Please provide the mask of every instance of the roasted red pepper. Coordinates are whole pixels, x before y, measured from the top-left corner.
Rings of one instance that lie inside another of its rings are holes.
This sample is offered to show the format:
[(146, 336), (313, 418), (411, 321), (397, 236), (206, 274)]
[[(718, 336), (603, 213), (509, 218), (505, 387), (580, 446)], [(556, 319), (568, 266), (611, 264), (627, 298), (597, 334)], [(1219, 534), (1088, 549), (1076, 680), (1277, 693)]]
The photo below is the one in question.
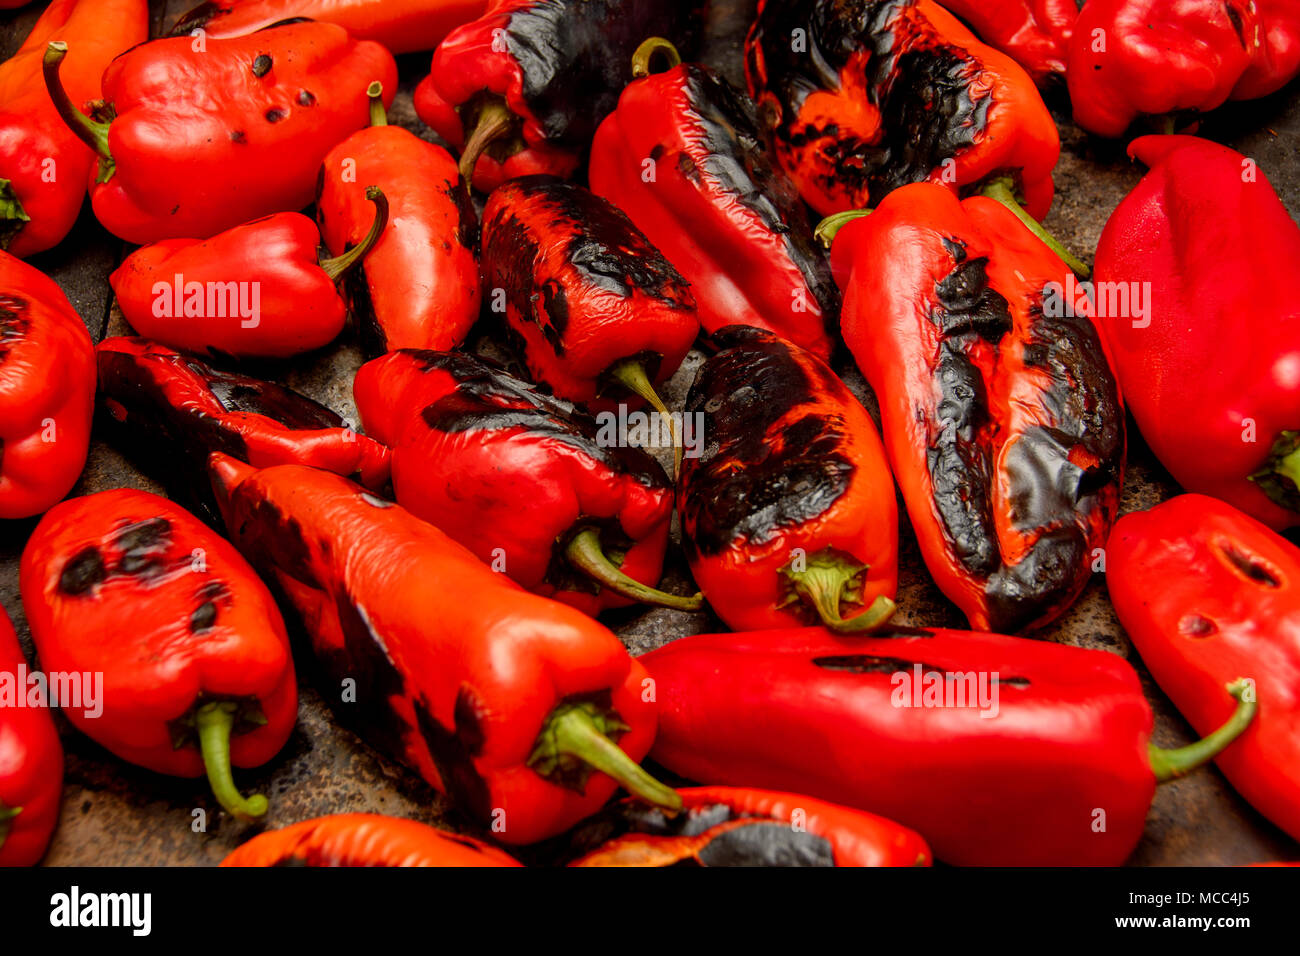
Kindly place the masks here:
[(450, 31), (482, 14), (488, 0), (207, 0), (180, 17), (172, 31), (172, 35), (185, 35), (201, 28), (209, 37), (222, 38), (246, 35), (288, 19), (301, 17), (343, 26), (355, 39), (378, 42), (395, 54), (433, 49)]
[(694, 611), (701, 606), (701, 596), (681, 597), (655, 589), (662, 572), (673, 506), (673, 490), (659, 464), (640, 449), (606, 441), (596, 421), (570, 404), (535, 391), (533, 387), (468, 356), (455, 352), (399, 351), (363, 365), (353, 384), (357, 405), (368, 433), (393, 448), (393, 485), (399, 503), (532, 592), (559, 600), (591, 615), (636, 601)]
[(1300, 231), (1262, 173), (1253, 162), (1228, 148), (1195, 137), (1155, 136), (1135, 139), (1129, 151), (1153, 168), (1107, 221), (1097, 252), (1099, 321), (1125, 395), (1144, 438), (1173, 477), (1187, 490), (1221, 498), (1278, 530), (1300, 523), (1300, 384), (1295, 368), (1300, 339), (1291, 273), (1300, 256)]
[(834, 240), (831, 265), (845, 295), (842, 327), (846, 341), (880, 400), (886, 445), (923, 557), (937, 584), (978, 629), (1017, 632), (1049, 621), (1069, 606), (1085, 586), (1116, 516), (1125, 450), (1124, 414), (1119, 394), (1083, 294), (1066, 296), (1074, 281), (1065, 264), (1002, 204), (984, 196), (961, 201), (941, 186), (920, 184), (897, 189), (872, 214), (845, 224)]
[(931, 0), (762, 0), (756, 21), (746, 42), (746, 75), (761, 118), (772, 131), (776, 159), (796, 183), (805, 201), (822, 215), (878, 204), (890, 191), (905, 184), (928, 180), (961, 190), (995, 176), (1012, 175), (1033, 217), (1045, 217), (1053, 196), (1052, 172), (1059, 154), (1059, 132), (1030, 77), (1009, 57), (979, 42), (956, 18)]
[[(230, 766), (256, 767), (270, 760), (286, 742), (296, 720), (297, 692), (285, 627), (270, 593), (233, 547), (188, 513), (162, 497), (131, 489), (115, 489), (61, 503), (42, 519), (24, 548), (20, 570), (22, 596), (37, 653), (45, 671), (82, 676), (82, 700), (60, 703), (72, 724), (122, 759), (157, 772), (184, 777), (207, 776), (218, 803), (239, 820), (253, 819), (266, 813), (267, 799), (260, 795), (244, 798), (235, 787)], [(97, 700), (90, 701), (84, 686), (94, 676)]]
[(884, 818), (794, 794), (721, 787), (705, 787), (679, 790), (685, 812), (671, 817), (661, 811), (625, 799), (577, 831), (572, 842), (580, 849), (600, 844), (570, 865), (575, 866), (843, 866), (929, 866), (931, 861), (930, 850), (919, 834)]
[(111, 59), (148, 37), (148, 4), (143, 0), (52, 0), (17, 53), (0, 66), (0, 247), (22, 258), (56, 246), (70, 230), (83, 203), (86, 181), (95, 162), (95, 154), (63, 123), (44, 85), (41, 62), (51, 41), (70, 43), (77, 51), (70, 56), (63, 74), (74, 108), (101, 97), (100, 80)]
[(1120, 137), (1140, 115), (1162, 115), (1185, 111), (1210, 111), (1230, 99), (1251, 99), (1278, 90), (1300, 71), (1300, 5), (1293, 0), (1088, 0), (1079, 14), (1070, 48), (1068, 82), (1076, 122), (1086, 130), (1106, 136)]
[(229, 854), (220, 865), (224, 867), (458, 867), (521, 866), (518, 862), (502, 851), (473, 838), (440, 830), (415, 821), (365, 813), (349, 813), (320, 817), (256, 836)]
[(646, 75), (650, 56), (662, 49), (677, 53), (661, 41), (648, 41), (638, 52), (634, 72), (643, 77), (627, 86), (615, 111), (602, 123), (592, 146), (589, 176), (592, 190), (620, 207), (691, 284), (697, 299), (701, 324), (710, 334), (730, 324), (747, 324), (772, 331), (829, 361), (841, 303), (824, 256), (813, 239), (806, 212), (791, 181), (771, 163), (762, 144), (751, 100), (707, 68), (692, 64), (675, 66), (662, 74)]
[(415, 91), (415, 108), (421, 119), (461, 153), (460, 168), (465, 180), (486, 193), (511, 178), (542, 173), (566, 177), (575, 170), (601, 120), (616, 106), (620, 92), (631, 77), (629, 65), (636, 47), (647, 38), (660, 35), (682, 46), (694, 38), (698, 0), (491, 0), (484, 15), (452, 32), (435, 51), (430, 74)]
[[(573, 608), (529, 594), (432, 526), (336, 475), (292, 464), (259, 471), (225, 456), (213, 455), (213, 481), (229, 531), (239, 547), (277, 581), (302, 615), (318, 659), (334, 688), (345, 687), (339, 716), (361, 724), (365, 738), (403, 761), (506, 842), (520, 845), (555, 835), (598, 809), (620, 784), (650, 802), (677, 808), (680, 798), (637, 766), (655, 736), (655, 707), (644, 697), (645, 672), (610, 631)], [(346, 681), (356, 690), (349, 702)]]
[(762, 330), (732, 325), (712, 337), (718, 351), (699, 369), (686, 405), (686, 416), (696, 416), (707, 441), (702, 456), (685, 460), (679, 500), (683, 541), (693, 574), (718, 616), (732, 629), (778, 628), (818, 622), (849, 631), (868, 629), (889, 619), (897, 586), (898, 528), (894, 486), (879, 435), (866, 410), (823, 362), (814, 355)]
[(1078, 0), (945, 0), (941, 5), (968, 23), (985, 42), (1012, 57), (1040, 84), (1053, 77), (1064, 78), (1069, 56), (1069, 46), (1080, 7)]
[(364, 242), (373, 217), (367, 198), (367, 185), (380, 186), (391, 202), (390, 224), (360, 267), (346, 277), (344, 285), (352, 312), (360, 327), (363, 348), (371, 356), (402, 348), (452, 349), (460, 344), (480, 314), (480, 280), (476, 255), (478, 240), (477, 216), (450, 153), (400, 127), (387, 125), (378, 82), (369, 87), (372, 116), (371, 126), (352, 135), (333, 149), (324, 161), (318, 186), (316, 209), (322, 237), (333, 254), (342, 255)]
[(5, 610), (0, 605), (0, 866), (26, 866), (36, 864), (44, 854), (58, 819), (63, 777), (63, 752), (54, 723), (44, 701), (30, 702), (27, 663)]
[(1214, 759), (1236, 789), (1257, 809), (1296, 839), (1300, 839), (1300, 550), (1247, 515), (1222, 502), (1199, 495), (1182, 495), (1145, 512), (1131, 514), (1119, 520), (1108, 544), (1107, 586), (1120, 621), (1157, 683), (1199, 733), (1207, 733), (1231, 711), (1216, 691), (1224, 682), (1240, 676), (1254, 680), (1260, 705), (1257, 719), (1239, 740)]
[(372, 185), (365, 194), (376, 205), (363, 241), (336, 258), (317, 260), (321, 237), (311, 219), (296, 212), (279, 213), (239, 226), (205, 240), (172, 239), (145, 246), (130, 254), (109, 278), (124, 318), (144, 337), (193, 353), (239, 358), (286, 358), (327, 345), (340, 334), (348, 311), (337, 285), (349, 270), (356, 268), (377, 242), (388, 221), (388, 202), (382, 191)]
[(46, 85), (64, 121), (96, 151), (100, 160), (90, 190), (95, 215), (108, 230), (126, 241), (144, 244), (172, 238), (204, 238), (272, 213), (297, 210), (312, 204), (319, 167), (328, 150), (369, 121), (365, 83), (378, 80), (386, 91), (396, 90), (396, 66), (391, 54), (379, 44), (352, 39), (342, 27), (327, 23), (289, 22), (240, 38), (181, 37), (152, 40), (114, 59), (102, 77), (102, 92), (111, 123), (89, 118), (77, 111), (60, 83), (60, 64), (69, 46), (52, 42), (44, 57)]
[(58, 285), (36, 269), (0, 251), (0, 519), (26, 517), (43, 512), (69, 492), (78, 479), (87, 456), (95, 390), (95, 370), (93, 348), (88, 331)]
[(1245, 684), (1214, 690), (1228, 704), (1230, 693), (1241, 701), (1235, 714), (1214, 734), (1181, 750), (1160, 750), (1149, 743), (1154, 720), (1134, 668), (1113, 653), (981, 633), (912, 629), (875, 637), (839, 637), (821, 628), (684, 637), (641, 658), (654, 680), (661, 715), (653, 756), (661, 765), (685, 777), (738, 786), (790, 790), (883, 815), (921, 833), (942, 861), (959, 865), (1007, 866), (1120, 865), (1138, 842), (1156, 784), (1182, 775), (1211, 759), (1250, 723), (1257, 705), (1241, 698)]

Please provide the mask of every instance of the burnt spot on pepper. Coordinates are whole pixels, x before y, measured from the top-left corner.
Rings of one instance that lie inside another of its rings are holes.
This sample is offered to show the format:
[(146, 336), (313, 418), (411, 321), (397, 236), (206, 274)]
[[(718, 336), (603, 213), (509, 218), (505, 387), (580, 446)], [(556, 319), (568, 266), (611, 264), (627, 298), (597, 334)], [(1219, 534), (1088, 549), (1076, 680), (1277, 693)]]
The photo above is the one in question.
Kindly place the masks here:
[(701, 865), (714, 867), (733, 866), (830, 867), (835, 866), (833, 848), (825, 838), (805, 831), (796, 830), (788, 824), (756, 820), (742, 825), (723, 829), (714, 835), (695, 853)]
[(288, 111), (280, 108), (271, 108), (266, 111), (265, 118), (268, 122), (274, 124), (279, 122), (288, 116)]
[(487, 785), (473, 764), (473, 755), (470, 743), (476, 741), (481, 748), (482, 738), (477, 722), (467, 735), (458, 722), (454, 728), (448, 729), (436, 719), (427, 703), (422, 700), (415, 700), (415, 711), (419, 731), (427, 747), (448, 796), (478, 819), (489, 819), (492, 812), (491, 799)]
[(121, 574), (146, 577), (155, 575), (163, 570), (163, 561), (172, 541), (172, 524), (164, 518), (156, 517), (128, 525), (120, 530), (113, 540), (113, 545), (121, 552), (116, 571)]
[(310, 107), (315, 105), (317, 101), (316, 96), (309, 90), (304, 89), (299, 91), (297, 98), (298, 104), (305, 107)]
[(480, 241), (480, 231), (478, 216), (463, 177), (459, 177), (455, 184), (447, 183), (446, 193), (457, 209), (458, 215), (457, 239), (461, 246), (472, 251), (477, 255)]
[(217, 614), (217, 605), (211, 601), (207, 601), (192, 612), (189, 619), (188, 626), (191, 633), (196, 634), (212, 628), (216, 622)]
[(963, 247), (961, 257), (956, 268), (936, 285), (935, 292), (939, 305), (931, 314), (931, 319), (946, 337), (970, 332), (991, 343), (995, 343), (1014, 328), (1006, 299), (989, 287), (987, 272), (988, 258), (968, 259)]
[(30, 320), (26, 315), (29, 305), (27, 301), (11, 294), (0, 294), (0, 364), (6, 359), (12, 346), (26, 337), (30, 330)]
[[(877, 674), (886, 675), (903, 674), (916, 675), (916, 669), (920, 666), (922, 679), (936, 679), (947, 682), (968, 684), (971, 677), (978, 676), (975, 671), (949, 671), (942, 667), (919, 660), (896, 657), (858, 654), (860, 655), (835, 655), (813, 658), (813, 665), (823, 669), (861, 674)], [(1028, 678), (1017, 676), (1004, 677), (997, 674), (989, 674), (987, 679), (991, 685), (1005, 685), (1023, 689), (1029, 687), (1031, 683)]]
[(252, 65), (252, 72), (254, 76), (260, 78), (265, 76), (271, 70), (273, 63), (272, 57), (267, 54), (260, 54), (254, 58)]
[(107, 575), (102, 553), (97, 547), (88, 546), (75, 554), (65, 565), (59, 578), (59, 589), (65, 594), (72, 596), (81, 596), (106, 579)]
[(246, 143), (247, 140), (245, 130), (232, 130), (229, 135), (232, 142), (239, 144)]

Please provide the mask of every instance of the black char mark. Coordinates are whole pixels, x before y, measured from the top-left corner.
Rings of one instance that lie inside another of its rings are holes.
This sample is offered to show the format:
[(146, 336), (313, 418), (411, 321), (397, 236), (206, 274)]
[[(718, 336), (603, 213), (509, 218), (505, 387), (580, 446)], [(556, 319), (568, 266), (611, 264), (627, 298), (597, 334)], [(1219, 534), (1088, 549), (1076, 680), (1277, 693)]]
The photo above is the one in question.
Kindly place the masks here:
[(10, 294), (0, 294), (0, 365), (4, 362), (12, 346), (26, 337), (30, 330), (30, 320), (27, 315), (28, 301)]
[(124, 525), (114, 531), (110, 544), (115, 557), (106, 558), (104, 552), (98, 547), (88, 546), (75, 553), (65, 564), (60, 574), (59, 590), (66, 595), (76, 597), (84, 595), (111, 578), (132, 577), (147, 581), (158, 576), (168, 570), (165, 559), (173, 540), (173, 531), (170, 521), (161, 517), (154, 517)]
[[(973, 671), (950, 671), (936, 665), (922, 661), (895, 657), (868, 655), (833, 655), (813, 659), (813, 665), (827, 670), (840, 671), (858, 674), (874, 674), (891, 675), (901, 673), (913, 674), (917, 665), (921, 667), (923, 678), (936, 676), (945, 681), (960, 679)], [(991, 683), (1022, 688), (1030, 686), (1030, 679), (1018, 676), (1006, 677), (991, 675)]]

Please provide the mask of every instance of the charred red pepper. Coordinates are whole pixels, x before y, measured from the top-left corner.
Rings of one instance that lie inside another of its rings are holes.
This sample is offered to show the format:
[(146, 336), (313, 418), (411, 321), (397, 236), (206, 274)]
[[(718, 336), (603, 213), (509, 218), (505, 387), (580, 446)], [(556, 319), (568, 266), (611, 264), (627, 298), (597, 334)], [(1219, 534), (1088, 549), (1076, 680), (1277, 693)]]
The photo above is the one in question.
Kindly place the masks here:
[(702, 456), (685, 460), (679, 499), (684, 547), (694, 576), (715, 612), (734, 629), (778, 628), (821, 621), (840, 630), (858, 631), (878, 626), (891, 617), (897, 585), (898, 528), (894, 486), (880, 438), (867, 412), (826, 364), (812, 354), (759, 329), (732, 325), (712, 337), (718, 352), (700, 368), (687, 400), (686, 416), (698, 416), (707, 442)]
[(1091, 304), (1081, 290), (1072, 297), (1073, 278), (1065, 264), (1001, 203), (982, 196), (963, 201), (937, 185), (919, 184), (896, 190), (872, 214), (845, 224), (834, 239), (831, 265), (845, 295), (844, 338), (880, 400), (885, 444), (925, 561), (939, 588), (965, 613), (974, 628), (1013, 632), (1046, 623), (1066, 609), (1084, 588), (1117, 513), (1125, 447), (1124, 413), (1116, 383), (1091, 318)]
[(78, 479), (87, 456), (95, 390), (95, 370), (93, 348), (88, 331), (58, 285), (40, 271), (0, 251), (0, 519), (26, 517), (43, 512), (69, 492)]
[(330, 250), (341, 257), (364, 243), (373, 218), (367, 198), (368, 184), (380, 187), (391, 202), (390, 222), (360, 267), (346, 276), (344, 285), (352, 312), (360, 327), (363, 348), (371, 356), (402, 348), (452, 349), (460, 344), (480, 314), (480, 280), (476, 255), (478, 240), (477, 216), (450, 153), (398, 126), (388, 126), (378, 82), (368, 88), (372, 113), (370, 127), (352, 135), (328, 153), (321, 170), (316, 207), (321, 234)]
[(1050, 206), (1054, 189), (1051, 174), (1060, 150), (1058, 131), (1030, 77), (1009, 57), (979, 42), (956, 18), (931, 0), (868, 0), (851, 4), (836, 0), (763, 0), (745, 46), (747, 79), (761, 118), (771, 131), (776, 158), (798, 187), (805, 201), (822, 215), (876, 205), (896, 187), (927, 180), (958, 190), (1010, 173), (1032, 216), (1041, 220)]
[(328, 23), (290, 22), (237, 38), (182, 37), (158, 39), (139, 45), (112, 61), (102, 78), (102, 92), (109, 121), (88, 118), (77, 110), (60, 82), (60, 63), (71, 47), (64, 42), (51, 43), (44, 57), (45, 77), (51, 98), (66, 123), (100, 156), (90, 191), (95, 215), (108, 230), (126, 241), (144, 244), (172, 238), (204, 238), (272, 213), (297, 210), (312, 204), (319, 165), (332, 147), (368, 122), (369, 110), (364, 84), (377, 79), (388, 92), (396, 89), (396, 66), (391, 54), (377, 43), (353, 40), (342, 27)]
[(70, 230), (83, 204), (86, 181), (95, 162), (95, 154), (63, 123), (45, 87), (41, 64), (50, 41), (69, 43), (76, 48), (65, 69), (64, 79), (72, 102), (77, 109), (101, 96), (100, 80), (107, 65), (117, 55), (148, 38), (148, 4), (143, 0), (52, 0), (17, 53), (0, 66), (0, 248), (22, 258), (56, 246)]
[(702, 326), (711, 333), (731, 324), (751, 325), (773, 331), (829, 361), (839, 314), (839, 296), (823, 254), (814, 241), (807, 214), (791, 181), (770, 162), (759, 133), (752, 101), (707, 68), (693, 64), (677, 65), (660, 74), (646, 75), (653, 53), (666, 49), (674, 61), (678, 55), (664, 40), (649, 41), (638, 50), (633, 72), (643, 77), (627, 86), (615, 111), (603, 121), (593, 143), (589, 172), (591, 189), (621, 208), (694, 287)]
[(661, 575), (673, 506), (673, 489), (658, 463), (639, 449), (603, 441), (598, 422), (568, 403), (540, 393), (531, 386), (461, 353), (401, 350), (363, 365), (353, 384), (357, 405), (368, 432), (393, 449), (393, 484), (398, 502), (534, 593), (559, 600), (591, 615), (636, 601), (693, 611), (701, 607), (701, 596), (681, 597), (655, 589)]
[(1300, 257), (1300, 231), (1255, 163), (1228, 148), (1190, 136), (1141, 137), (1130, 145), (1130, 153), (1153, 168), (1107, 221), (1097, 252), (1097, 297), (1106, 296), (1099, 318), (1122, 387), (1144, 439), (1183, 488), (1225, 500), (1278, 530), (1300, 523), (1300, 387), (1294, 366), (1300, 341), (1291, 271)]
[(486, 193), (508, 180), (531, 174), (571, 175), (588, 147), (600, 121), (616, 106), (619, 94), (630, 78), (629, 62), (640, 42), (660, 35), (683, 47), (695, 36), (698, 0), (490, 0), (486, 13), (454, 31), (437, 47), (429, 75), (415, 90), (415, 108), (421, 119), (461, 153), (460, 170), (465, 180)]
[(364, 813), (349, 813), (320, 817), (256, 836), (229, 854), (220, 865), (224, 867), (457, 867), (520, 866), (518, 862), (502, 851), (473, 838), (436, 829), (416, 821)]
[(1119, 619), (1157, 683), (1199, 733), (1207, 733), (1229, 714), (1216, 688), (1239, 675), (1253, 679), (1257, 688), (1260, 713), (1251, 728), (1214, 759), (1234, 786), (1257, 810), (1300, 840), (1300, 550), (1258, 522), (1224, 502), (1198, 495), (1182, 495), (1145, 512), (1131, 514), (1119, 520), (1108, 544), (1107, 586)]
[(624, 800), (578, 830), (572, 841), (579, 849), (596, 846), (570, 865), (575, 866), (824, 866), (929, 866), (931, 858), (928, 846), (918, 833), (880, 817), (795, 794), (722, 787), (679, 789), (684, 812), (671, 817), (660, 810)]
[(1119, 865), (1138, 843), (1156, 784), (1185, 774), (1213, 758), (1249, 725), (1257, 705), (1243, 698), (1244, 682), (1214, 691), (1226, 704), (1238, 697), (1237, 711), (1208, 738), (1176, 751), (1150, 745), (1153, 717), (1133, 667), (1109, 652), (972, 632), (907, 629), (877, 637), (839, 637), (821, 628), (683, 637), (641, 658), (653, 678), (661, 714), (653, 758), (675, 774), (737, 786), (792, 790), (885, 816), (921, 833), (940, 860), (957, 865), (1008, 866)]
[(238, 226), (205, 240), (173, 239), (147, 245), (132, 253), (109, 277), (123, 316), (137, 332), (163, 344), (195, 353), (238, 358), (285, 358), (328, 345), (343, 329), (348, 309), (336, 285), (373, 249), (388, 222), (389, 204), (383, 192), (373, 185), (365, 190), (365, 197), (375, 204), (364, 239), (335, 258), (318, 259), (320, 236), (312, 220), (296, 212), (279, 213)]
[(985, 42), (1013, 58), (1039, 83), (1052, 78), (1064, 78), (1069, 56), (1069, 46), (1080, 7), (1078, 0), (946, 0), (942, 6), (968, 23)]
[(207, 776), (217, 801), (236, 818), (247, 821), (266, 813), (265, 796), (243, 797), (235, 787), (231, 767), (257, 767), (271, 759), (287, 741), (297, 715), (296, 683), (285, 627), (270, 593), (233, 547), (188, 513), (162, 497), (131, 489), (115, 489), (61, 503), (41, 520), (25, 547), (20, 568), (22, 597), (39, 659), (46, 671), (103, 679), (98, 701), (61, 702), (63, 711), (74, 726), (121, 758), (154, 771), (181, 777)]
[(655, 709), (643, 696), (644, 670), (610, 631), (573, 608), (529, 594), (428, 523), (336, 475), (292, 464), (259, 471), (225, 456), (213, 456), (213, 481), (230, 532), (237, 545), (277, 581), (302, 615), (322, 667), (335, 688), (353, 681), (355, 702), (337, 704), (340, 717), (361, 724), (364, 737), (399, 758), (509, 844), (529, 843), (557, 834), (598, 809), (620, 784), (649, 802), (677, 808), (680, 798), (636, 765), (654, 739)]
[(26, 866), (36, 864), (44, 854), (57, 822), (63, 781), (63, 752), (54, 723), (44, 701), (34, 705), (28, 699), (29, 692), (27, 663), (5, 609), (0, 605), (0, 866)]

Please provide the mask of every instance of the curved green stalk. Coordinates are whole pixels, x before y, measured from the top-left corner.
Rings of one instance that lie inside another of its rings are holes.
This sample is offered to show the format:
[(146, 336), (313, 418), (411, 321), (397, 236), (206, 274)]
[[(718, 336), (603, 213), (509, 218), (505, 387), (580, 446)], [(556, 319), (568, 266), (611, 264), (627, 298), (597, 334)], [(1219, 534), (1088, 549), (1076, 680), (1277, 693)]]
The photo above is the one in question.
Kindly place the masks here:
[(115, 165), (108, 143), (108, 135), (111, 124), (98, 122), (85, 115), (73, 104), (62, 84), (59, 75), (61, 64), (67, 53), (68, 47), (65, 41), (51, 41), (43, 57), (42, 68), (47, 91), (59, 115), (74, 133), (88, 145), (99, 157), (99, 168), (96, 181), (100, 183), (106, 182), (114, 175)]
[(873, 210), (869, 209), (859, 209), (846, 211), (829, 216), (822, 220), (815, 229), (814, 236), (822, 245), (826, 249), (830, 249), (839, 230), (850, 221), (870, 215)]
[(622, 361), (610, 368), (606, 374), (612, 380), (649, 403), (669, 424), (673, 446), (674, 458), (674, 482), (680, 474), (683, 452), (681, 439), (675, 421), (655, 389), (647, 373), (643, 362), (636, 357)]
[(376, 186), (368, 186), (366, 192), (366, 197), (376, 205), (376, 213), (369, 231), (361, 243), (339, 256), (323, 260), (319, 264), (323, 271), (335, 282), (364, 258), (378, 241), (388, 221), (389, 213), (389, 203), (384, 193)]
[(374, 81), (367, 87), (367, 94), (369, 101), (369, 108), (370, 126), (375, 127), (380, 127), (388, 125), (386, 111), (382, 100), (383, 88), (379, 81)]
[(565, 556), (569, 563), (606, 589), (636, 602), (687, 611), (696, 611), (702, 607), (703, 597), (700, 593), (690, 597), (675, 595), (649, 586), (630, 577), (612, 562), (602, 549), (599, 531), (594, 528), (586, 528), (572, 537), (565, 549)]
[(1238, 702), (1238, 706), (1227, 722), (1206, 737), (1186, 747), (1170, 750), (1160, 749), (1153, 744), (1149, 745), (1149, 755), (1151, 767), (1158, 784), (1182, 777), (1218, 756), (1224, 749), (1241, 735), (1250, 724), (1256, 714), (1258, 706), (1256, 699), (1244, 700), (1244, 693), (1249, 683), (1242, 678), (1227, 686), (1228, 691)]
[(1002, 177), (989, 182), (983, 191), (983, 195), (1000, 203), (1011, 211), (1028, 229), (1054, 252), (1072, 271), (1082, 278), (1087, 279), (1090, 275), (1090, 269), (1067, 249), (1020, 205), (1015, 193), (1013, 179)]
[(207, 776), (214, 794), (220, 805), (238, 819), (248, 821), (263, 816), (268, 808), (267, 798), (259, 794), (244, 799), (234, 784), (230, 760), (230, 739), (239, 705), (232, 701), (216, 701), (202, 705), (195, 714), (195, 727)]
[(632, 59), (632, 74), (634, 78), (642, 78), (649, 75), (651, 62), (656, 54), (662, 54), (668, 61), (668, 70), (676, 67), (682, 62), (680, 54), (674, 45), (666, 39), (661, 37), (652, 37), (642, 42), (634, 52)]

